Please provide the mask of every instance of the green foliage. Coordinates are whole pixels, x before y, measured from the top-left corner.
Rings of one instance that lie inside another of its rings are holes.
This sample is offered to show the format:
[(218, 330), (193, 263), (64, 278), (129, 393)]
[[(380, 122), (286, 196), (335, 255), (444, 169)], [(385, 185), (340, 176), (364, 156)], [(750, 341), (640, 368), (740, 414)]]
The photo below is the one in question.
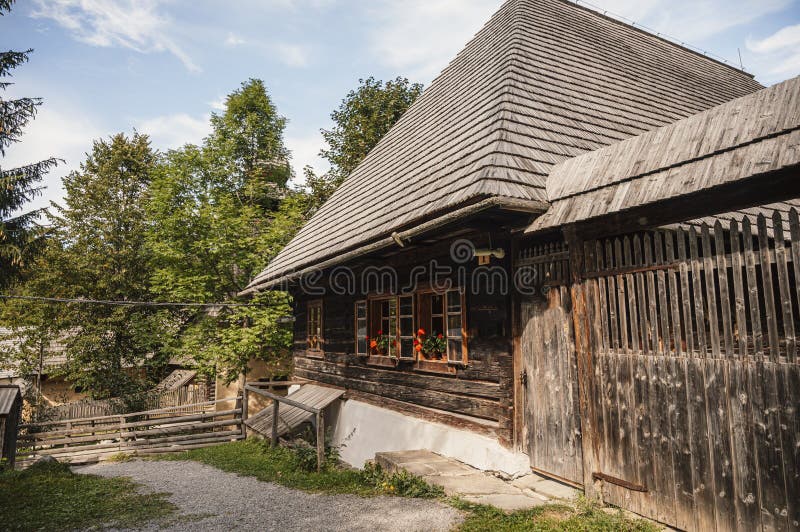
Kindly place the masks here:
[(3, 530), (41, 530), (56, 531), (108, 527), (123, 528), (140, 526), (149, 521), (167, 517), (178, 509), (167, 500), (167, 494), (140, 494), (136, 492), (137, 485), (127, 478), (104, 478), (92, 475), (78, 475), (71, 472), (68, 466), (57, 463), (35, 464), (25, 471), (8, 471), (0, 473), (0, 520)]
[(316, 201), (314, 205), (320, 205), (356, 167), (377, 144), (420, 95), (423, 89), (422, 85), (401, 77), (385, 82), (370, 76), (367, 80), (360, 79), (358, 88), (349, 92), (338, 107), (330, 114), (335, 126), (330, 130), (322, 130), (323, 137), (329, 146), (319, 154), (330, 162), (331, 170), (327, 176), (314, 176), (312, 171), (306, 171), (308, 184)]
[[(147, 235), (147, 245), (152, 257), (151, 287), (159, 299), (174, 301), (208, 302), (243, 301), (237, 296), (294, 235), (304, 221), (307, 202), (305, 195), (285, 188), (289, 176), (288, 153), (282, 139), (286, 120), (278, 114), (262, 81), (250, 79), (227, 98), (225, 112), (212, 116), (212, 132), (201, 147), (189, 145), (166, 153), (155, 170), (146, 209), (150, 223)], [(169, 347), (170, 355), (197, 365), (205, 373), (219, 372), (231, 381), (247, 368), (248, 360), (257, 359), (270, 363), (285, 362), (292, 335), (287, 326), (278, 324), (278, 318), (291, 314), (288, 295), (275, 293), (257, 297), (251, 302), (257, 306), (209, 313), (205, 311), (183, 312), (178, 315), (180, 335)]]
[[(155, 158), (146, 136), (135, 134), (131, 137), (119, 134), (105, 140), (94, 141), (93, 149), (79, 170), (64, 178), (66, 194), (63, 206), (54, 205), (55, 214), (48, 214), (51, 227), (43, 253), (28, 271), (16, 292), (29, 295), (110, 300), (149, 300), (149, 256), (145, 244), (145, 229), (148, 224), (143, 207)], [(12, 305), (5, 313), (19, 340), (23, 340), (17, 361), (24, 369), (39, 362), (39, 348), (57, 340), (66, 345), (67, 365), (59, 371), (72, 383), (85, 389), (95, 398), (116, 397), (138, 393), (147, 388), (149, 383), (159, 378), (166, 361), (161, 353), (162, 343), (174, 327), (174, 321), (167, 312), (150, 308), (79, 304), (53, 306), (26, 302)]]
[[(38, 184), (49, 170), (58, 164), (54, 157), (20, 167), (7, 169), (0, 167), (0, 288), (8, 286), (20, 274), (20, 270), (26, 261), (36, 253), (41, 232), (35, 223), (41, 211), (21, 212), (26, 204), (41, 193), (41, 188)], [(0, 157), (5, 157), (7, 148), (21, 140), (22, 131), (35, 116), (43, 101), (39, 98), (22, 97), (15, 99), (0, 99)], [(32, 49), (23, 52), (15, 51), (0, 52), (0, 90), (5, 90), (12, 84), (5, 80), (13, 69), (28, 61)], [(9, 11), (13, 1), (5, 0), (0, 3), (0, 16)]]
[(312, 462), (308, 451), (298, 451), (300, 446), (286, 447), (271, 447), (268, 442), (249, 440), (189, 451), (176, 455), (165, 456), (160, 459), (176, 460), (187, 459), (198, 461), (225, 471), (253, 477), (266, 482), (273, 482), (292, 488), (313, 492), (322, 492), (332, 494), (354, 494), (362, 496), (390, 495), (428, 498), (442, 496), (442, 491), (438, 488), (429, 486), (423, 481), (406, 473), (390, 475), (373, 465), (361, 470), (338, 467), (333, 459), (328, 460), (322, 472), (316, 473), (316, 453)]
[(460, 499), (453, 499), (449, 501), (454, 507), (467, 513), (467, 517), (458, 530), (465, 532), (488, 532), (567, 531), (582, 532), (586, 531), (655, 532), (661, 529), (647, 521), (627, 518), (620, 510), (607, 511), (600, 506), (583, 499), (579, 501), (576, 507), (561, 505), (547, 505), (525, 510), (507, 513), (495, 507), (470, 503)]

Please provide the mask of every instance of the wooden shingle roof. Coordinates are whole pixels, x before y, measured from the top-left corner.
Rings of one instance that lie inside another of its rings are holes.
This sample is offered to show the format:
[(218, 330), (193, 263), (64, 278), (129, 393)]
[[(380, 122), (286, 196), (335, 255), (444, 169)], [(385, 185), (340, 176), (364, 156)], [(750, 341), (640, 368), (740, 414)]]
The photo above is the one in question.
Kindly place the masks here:
[(247, 291), (272, 286), (306, 268), (387, 244), (389, 235), (489, 198), (507, 198), (535, 213), (546, 209), (545, 180), (552, 166), (566, 159), (639, 134), (762, 88), (747, 74), (665, 40), (565, 0), (508, 0), (435, 80), (289, 244), (251, 284)]
[[(555, 167), (548, 178), (546, 191), (553, 206), (527, 229), (531, 232), (591, 219), (637, 207), (698, 192), (800, 164), (800, 76), (750, 95), (726, 103), (678, 122), (564, 162)], [(729, 216), (737, 219), (758, 214), (743, 212)]]

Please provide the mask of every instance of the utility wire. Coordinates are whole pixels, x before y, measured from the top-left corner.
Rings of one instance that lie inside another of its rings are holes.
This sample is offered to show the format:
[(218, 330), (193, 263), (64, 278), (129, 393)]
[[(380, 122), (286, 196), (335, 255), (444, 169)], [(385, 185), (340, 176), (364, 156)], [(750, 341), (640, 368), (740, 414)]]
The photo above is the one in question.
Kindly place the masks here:
[(247, 307), (262, 307), (265, 305), (242, 303), (190, 303), (168, 302), (125, 301), (98, 300), (81, 298), (62, 298), (10, 295), (0, 294), (0, 299), (7, 300), (20, 300), (35, 301), (51, 303), (67, 303), (94, 304), (116, 306), (159, 307), (176, 307), (199, 308), (224, 308)]

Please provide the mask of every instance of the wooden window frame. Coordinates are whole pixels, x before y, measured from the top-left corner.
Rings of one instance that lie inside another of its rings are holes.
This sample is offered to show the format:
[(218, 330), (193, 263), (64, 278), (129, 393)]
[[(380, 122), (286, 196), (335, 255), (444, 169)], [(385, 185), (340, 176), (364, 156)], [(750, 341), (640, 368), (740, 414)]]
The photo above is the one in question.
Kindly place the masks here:
[[(364, 339), (365, 345), (363, 352), (359, 347), (359, 343), (361, 339), (359, 337), (359, 321), (364, 320), (365, 337), (369, 337), (369, 301), (365, 299), (363, 300), (359, 300), (354, 303), (354, 325), (355, 337), (354, 342), (355, 354), (360, 357), (368, 357), (370, 353), (369, 342), (367, 338)], [(359, 319), (359, 306), (364, 305), (364, 317)]]
[[(375, 294), (367, 297), (367, 327), (368, 335), (371, 341), (377, 332), (376, 325), (375, 306), (384, 302), (394, 302), (395, 306), (395, 330), (393, 335), (395, 339), (399, 341), (398, 335), (399, 319), (397, 314), (399, 302), (396, 295)], [(390, 354), (384, 355), (375, 353), (368, 345), (367, 350), (368, 354), (367, 359), (367, 364), (383, 367), (395, 367), (398, 361), (397, 357), (392, 354), (390, 346)], [(376, 319), (382, 322), (384, 318), (381, 316)], [(381, 332), (383, 329), (383, 324), (379, 325)], [(391, 320), (391, 315), (386, 319)], [(395, 345), (394, 349), (398, 349)]]
[[(458, 367), (466, 367), (468, 363), (468, 355), (466, 313), (466, 299), (464, 291), (459, 288), (455, 288), (445, 291), (441, 291), (428, 288), (416, 291), (416, 317), (418, 321), (424, 314), (421, 309), (424, 296), (441, 295), (443, 299), (442, 310), (443, 332), (447, 345), (444, 360), (425, 360), (418, 356), (414, 369), (418, 371), (455, 374)], [(460, 299), (461, 333), (461, 358), (454, 360), (450, 358), (448, 335), (448, 313), (448, 299), (454, 292)], [(417, 321), (417, 328), (427, 324), (422, 324)]]
[[(306, 319), (306, 354), (311, 357), (320, 358), (324, 358), (324, 324), (323, 303), (322, 299), (308, 301), (306, 309), (307, 314)], [(317, 341), (318, 347), (312, 347), (312, 337), (310, 328), (312, 324), (312, 310), (318, 310), (318, 322), (317, 326), (318, 330), (317, 337)]]

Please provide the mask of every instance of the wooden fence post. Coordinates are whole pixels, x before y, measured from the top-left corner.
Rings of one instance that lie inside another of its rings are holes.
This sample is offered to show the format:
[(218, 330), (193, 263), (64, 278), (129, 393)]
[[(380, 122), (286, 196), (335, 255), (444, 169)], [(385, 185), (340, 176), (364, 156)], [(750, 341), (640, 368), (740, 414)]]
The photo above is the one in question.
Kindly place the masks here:
[(324, 419), (322, 409), (316, 414), (316, 433), (317, 455), (317, 472), (321, 472), (322, 466), (325, 459), (325, 442)]
[(278, 442), (278, 430), (279, 408), (280, 402), (274, 399), (273, 400), (273, 413), (271, 439), (271, 443), (273, 447), (277, 446)]
[(244, 387), (242, 391), (241, 402), (242, 413), (241, 416), (241, 428), (242, 434), (246, 439), (247, 431), (247, 427), (246, 422), (248, 418), (248, 407), (249, 399), (248, 390)]

